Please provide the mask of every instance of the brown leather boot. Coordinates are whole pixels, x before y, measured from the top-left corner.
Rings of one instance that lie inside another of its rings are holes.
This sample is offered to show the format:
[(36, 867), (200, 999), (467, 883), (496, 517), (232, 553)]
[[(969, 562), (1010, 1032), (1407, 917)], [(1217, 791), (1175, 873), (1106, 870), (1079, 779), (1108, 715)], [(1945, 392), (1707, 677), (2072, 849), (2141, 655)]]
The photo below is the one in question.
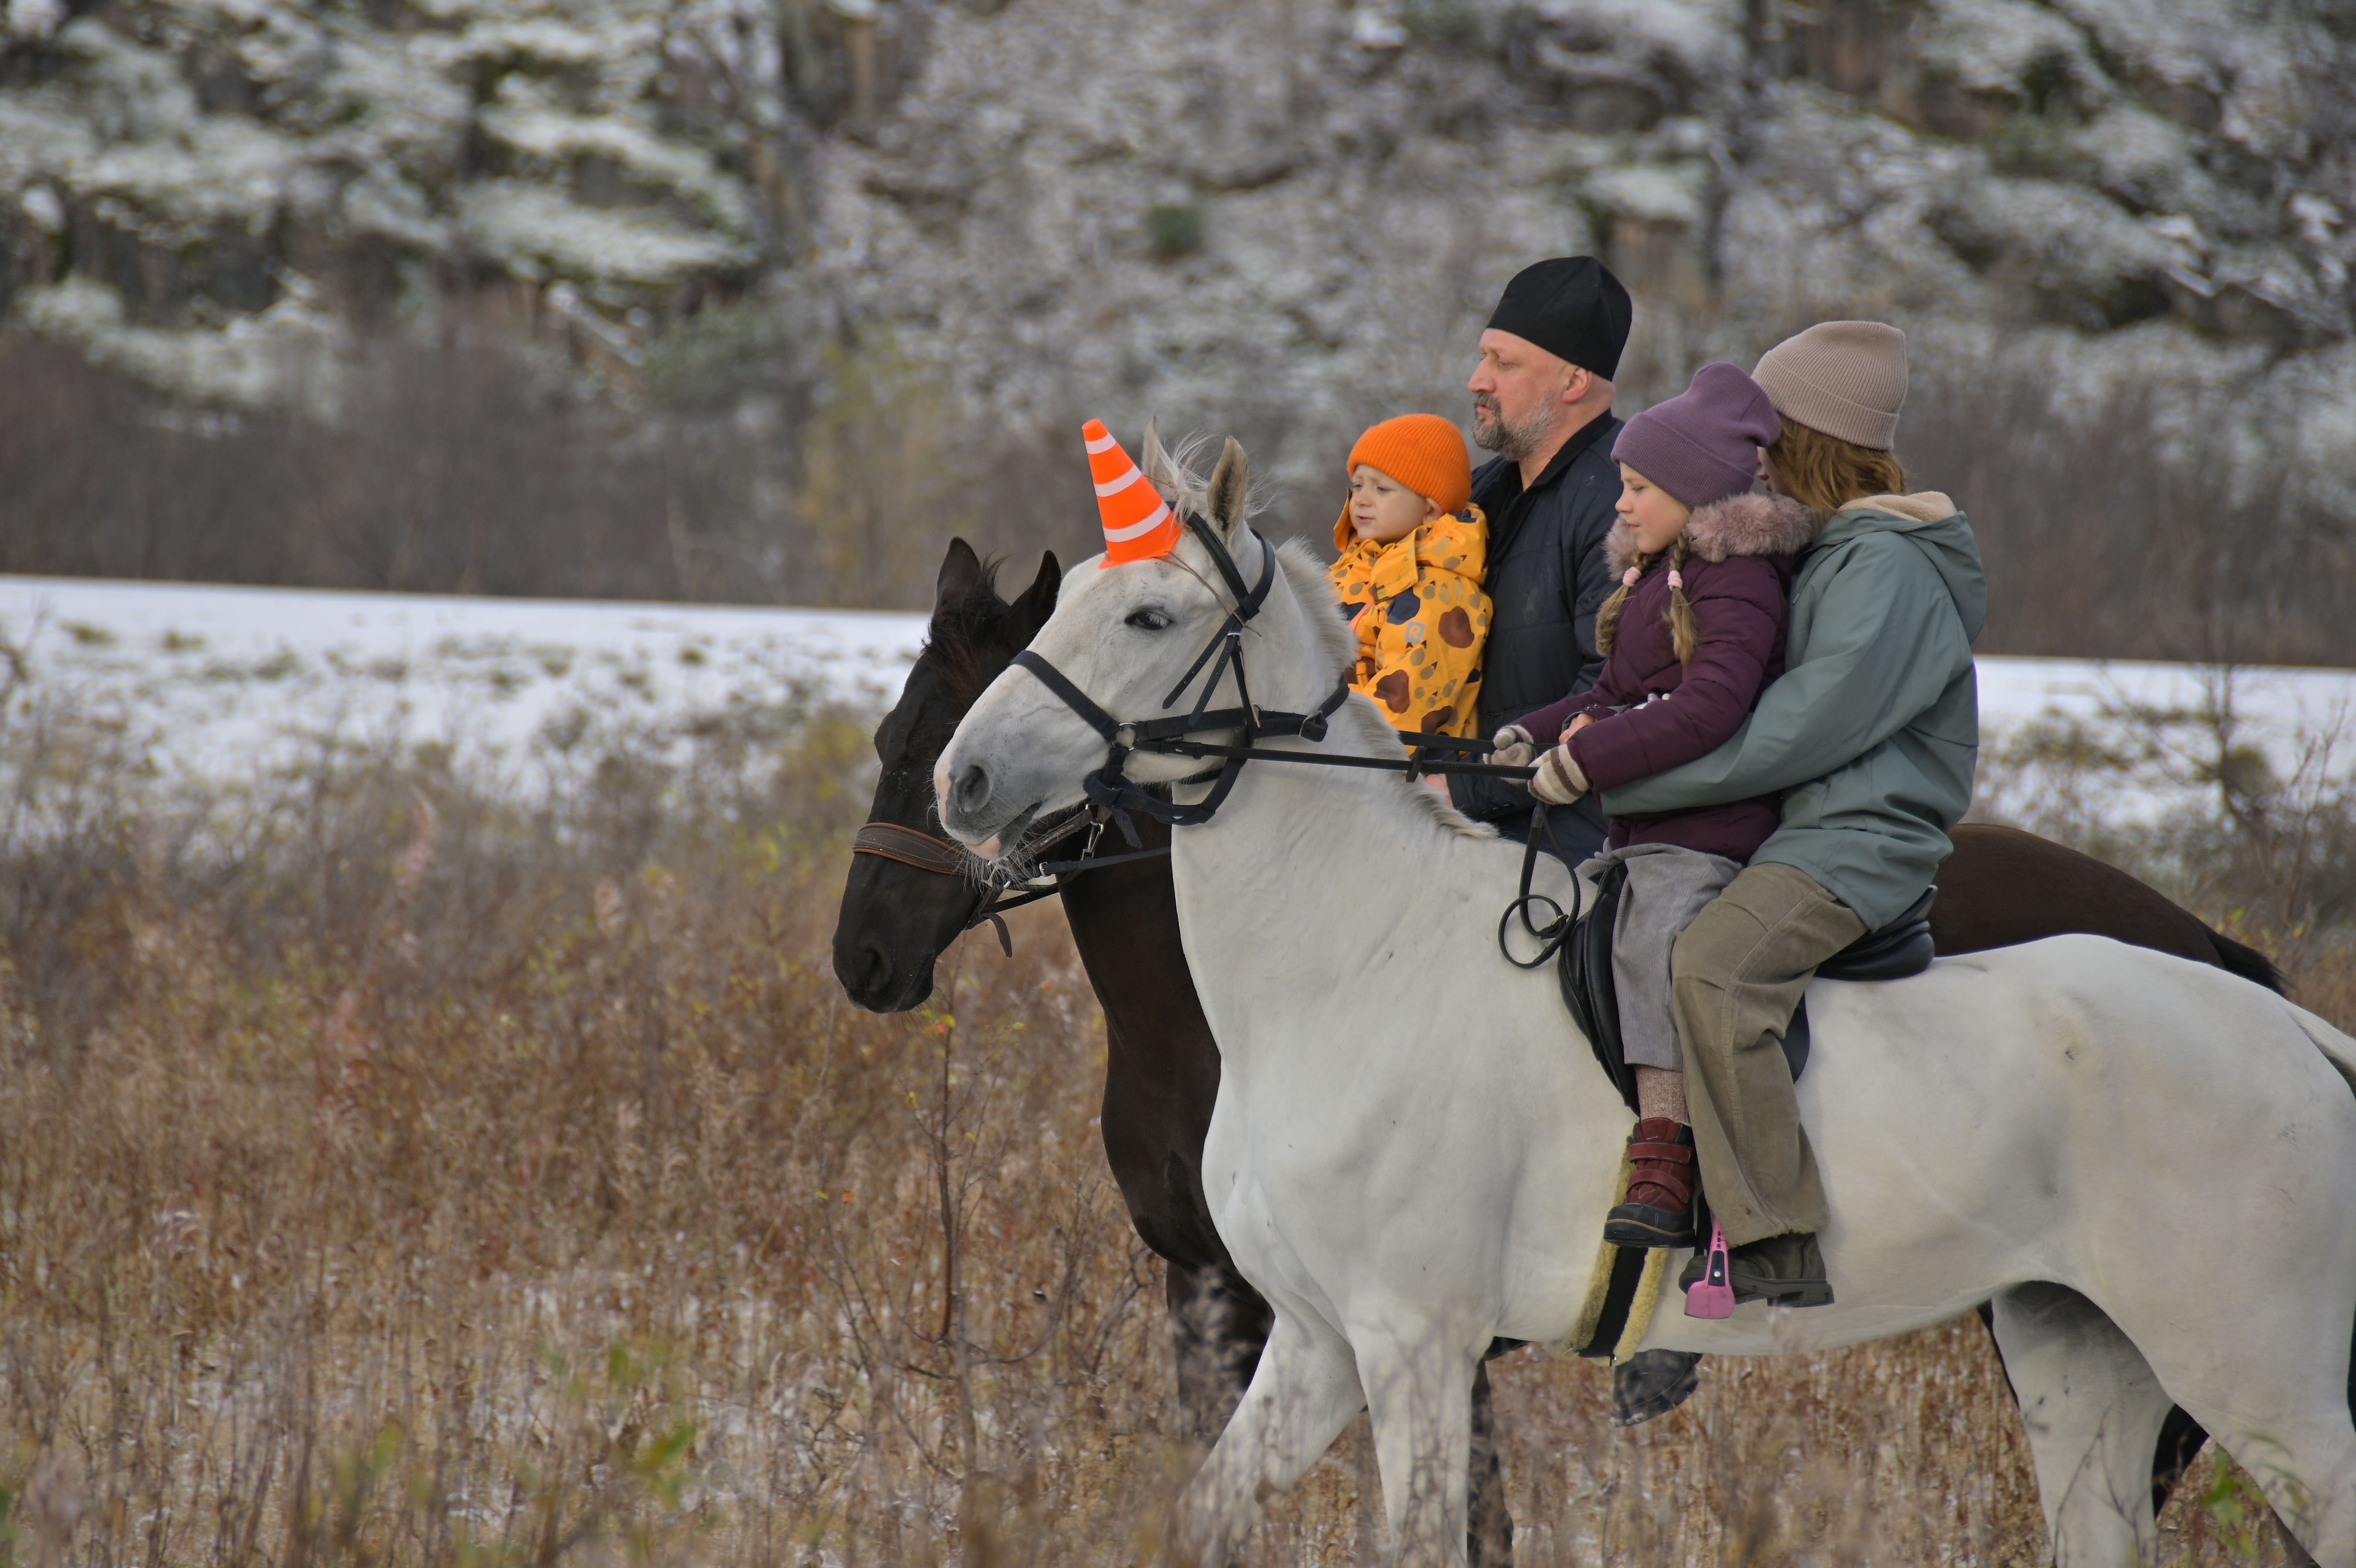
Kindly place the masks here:
[(1646, 1118), (1636, 1123), (1629, 1151), (1633, 1170), (1626, 1200), (1612, 1209), (1606, 1220), (1605, 1241), (1616, 1245), (1648, 1248), (1693, 1246), (1696, 1243), (1695, 1198), (1698, 1183), (1691, 1127), (1665, 1118)]

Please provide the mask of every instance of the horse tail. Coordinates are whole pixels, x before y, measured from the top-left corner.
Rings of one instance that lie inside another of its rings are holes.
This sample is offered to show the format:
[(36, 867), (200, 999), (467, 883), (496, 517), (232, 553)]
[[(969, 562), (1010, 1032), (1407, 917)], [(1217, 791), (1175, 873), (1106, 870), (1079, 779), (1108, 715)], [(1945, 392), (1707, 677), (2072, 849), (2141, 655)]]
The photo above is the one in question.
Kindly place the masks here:
[(2259, 950), (2212, 930), (2206, 933), (2215, 952), (2217, 964), (2227, 971), (2256, 983), (2278, 995), (2286, 995), (2284, 976), (2276, 964)]

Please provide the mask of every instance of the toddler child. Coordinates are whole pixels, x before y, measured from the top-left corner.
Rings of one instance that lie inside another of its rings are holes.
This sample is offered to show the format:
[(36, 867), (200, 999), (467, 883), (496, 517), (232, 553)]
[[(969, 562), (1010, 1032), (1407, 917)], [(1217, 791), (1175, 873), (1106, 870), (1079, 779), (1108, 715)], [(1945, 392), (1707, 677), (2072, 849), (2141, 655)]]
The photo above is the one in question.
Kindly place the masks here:
[[(1532, 793), (1550, 804), (1563, 804), (1704, 756), (1734, 734), (1783, 665), (1793, 560), (1815, 535), (1813, 513), (1789, 497), (1751, 495), (1761, 450), (1778, 439), (1782, 426), (1767, 393), (1736, 366), (1705, 365), (1684, 393), (1630, 419), (1612, 447), (1624, 485), (1606, 550), (1622, 585), (1599, 611), (1595, 641), (1608, 659), (1596, 685), (1499, 731), (1497, 760), (1526, 760), (1546, 737)], [(1652, 1247), (1695, 1245), (1696, 1170), (1670, 983), (1673, 942), (1780, 826), (1780, 800), (1771, 796), (1662, 816), (1612, 818), (1601, 862), (1618, 859), (1628, 870), (1614, 929), (1613, 967), (1626, 1060), (1633, 1066), (1640, 1102), (1628, 1200), (1611, 1211), (1605, 1236), (1616, 1244)]]
[(1436, 415), (1410, 414), (1378, 423), (1362, 434), (1348, 455), (1349, 499), (1333, 530), (1339, 557), (1330, 572), (1359, 645), (1352, 687), (1379, 703), (1396, 729), (1429, 734), (1465, 735), (1474, 723), (1481, 653), (1493, 613), (1482, 587), (1487, 542), (1485, 518), (1471, 502), (1471, 466), (1463, 438), (1452, 423)]

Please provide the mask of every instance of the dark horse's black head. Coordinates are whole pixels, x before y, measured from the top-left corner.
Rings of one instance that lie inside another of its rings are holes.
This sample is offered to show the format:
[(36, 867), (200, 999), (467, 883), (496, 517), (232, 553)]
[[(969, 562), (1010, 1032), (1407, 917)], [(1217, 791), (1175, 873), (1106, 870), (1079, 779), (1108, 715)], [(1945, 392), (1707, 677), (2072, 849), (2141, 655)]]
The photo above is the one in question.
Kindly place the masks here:
[[(962, 539), (952, 539), (939, 573), (937, 600), (926, 639), (898, 700), (873, 737), (882, 772), (868, 819), (939, 836), (931, 773), (958, 725), (985, 688), (1031, 640), (1054, 610), (1061, 571), (1053, 553), (1044, 554), (1034, 583), (1011, 604), (998, 597), (994, 566), (985, 564)], [(936, 957), (959, 935), (979, 908), (982, 890), (967, 877), (932, 871), (874, 854), (854, 853), (834, 940), (833, 968), (852, 1001), (870, 1011), (895, 1012), (916, 1008), (930, 995)]]

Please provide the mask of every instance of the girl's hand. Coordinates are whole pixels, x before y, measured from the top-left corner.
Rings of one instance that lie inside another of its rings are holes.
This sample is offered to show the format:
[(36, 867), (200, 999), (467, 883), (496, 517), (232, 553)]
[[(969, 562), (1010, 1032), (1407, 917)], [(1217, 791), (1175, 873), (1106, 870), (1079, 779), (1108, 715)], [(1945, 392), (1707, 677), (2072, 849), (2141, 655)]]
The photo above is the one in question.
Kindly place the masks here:
[(1537, 776), (1528, 784), (1532, 795), (1540, 801), (1549, 805), (1570, 805), (1589, 792), (1588, 780), (1567, 747), (1558, 746), (1544, 753), (1538, 762)]
[(1535, 736), (1517, 724), (1507, 724), (1492, 736), (1493, 751), (1488, 760), (1494, 763), (1509, 766), (1528, 766), (1536, 753)]
[(1562, 731), (1558, 738), (1559, 741), (1566, 743), (1581, 730), (1596, 722), (1594, 716), (1588, 712), (1581, 712), (1574, 716)]

